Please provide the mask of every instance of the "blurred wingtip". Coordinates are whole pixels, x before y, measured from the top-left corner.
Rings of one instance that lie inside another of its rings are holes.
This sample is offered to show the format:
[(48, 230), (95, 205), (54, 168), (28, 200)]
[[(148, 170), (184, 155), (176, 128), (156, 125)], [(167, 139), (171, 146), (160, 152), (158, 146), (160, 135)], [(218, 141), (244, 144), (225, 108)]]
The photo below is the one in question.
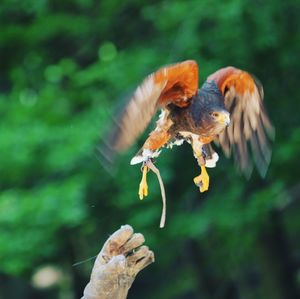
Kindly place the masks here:
[(247, 167), (241, 168), (240, 165), (239, 166), (237, 162), (236, 165), (240, 171), (245, 177), (248, 181), (250, 179), (253, 172), (253, 170), (254, 168), (252, 163), (251, 162), (248, 166), (247, 164)]
[(121, 128), (117, 117), (111, 115), (109, 120), (106, 125), (103, 131), (104, 132), (100, 137), (97, 145), (95, 148), (95, 155), (97, 159), (101, 165), (110, 175), (114, 176), (117, 170), (116, 160), (119, 152), (122, 150), (118, 145), (119, 140), (119, 136), (121, 133)]
[(270, 128), (269, 127), (267, 131), (268, 137), (272, 140), (270, 141), (274, 141), (276, 137), (276, 131), (274, 127), (274, 126), (271, 125)]
[(112, 147), (109, 142), (102, 140), (101, 139), (98, 145), (95, 149), (95, 155), (97, 159), (100, 163), (103, 168), (111, 175), (114, 176), (116, 169), (115, 161), (116, 159), (116, 152)]
[(263, 154), (264, 156), (264, 163), (263, 163), (256, 161), (256, 167), (261, 177), (264, 178), (266, 177), (271, 160), (272, 154), (272, 150), (270, 148), (266, 148)]

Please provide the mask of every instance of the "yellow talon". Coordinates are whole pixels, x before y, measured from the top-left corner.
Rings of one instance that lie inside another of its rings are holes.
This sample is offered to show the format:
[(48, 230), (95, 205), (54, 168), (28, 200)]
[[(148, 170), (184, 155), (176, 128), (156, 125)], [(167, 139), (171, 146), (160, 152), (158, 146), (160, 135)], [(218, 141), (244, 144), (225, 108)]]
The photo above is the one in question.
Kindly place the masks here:
[(140, 200), (141, 200), (148, 195), (148, 187), (146, 177), (147, 177), (148, 167), (146, 166), (143, 167), (143, 172), (141, 181), (139, 187), (139, 192), (138, 192)]
[(201, 174), (198, 176), (194, 178), (194, 182), (199, 188), (200, 186), (200, 192), (204, 192), (208, 190), (209, 186), (209, 178), (208, 174), (204, 165), (201, 165)]

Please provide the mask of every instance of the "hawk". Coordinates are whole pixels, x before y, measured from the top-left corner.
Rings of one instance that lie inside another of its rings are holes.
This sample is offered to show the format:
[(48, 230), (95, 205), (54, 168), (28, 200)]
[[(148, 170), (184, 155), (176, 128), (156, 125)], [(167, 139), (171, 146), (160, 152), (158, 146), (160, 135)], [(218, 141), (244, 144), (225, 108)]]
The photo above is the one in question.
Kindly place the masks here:
[(253, 76), (247, 72), (231, 66), (223, 68), (210, 75), (199, 90), (198, 85), (198, 66), (196, 61), (188, 60), (161, 68), (148, 76), (144, 80), (137, 88), (129, 102), (122, 113), (110, 144), (112, 149), (116, 151), (121, 151), (129, 148), (146, 128), (159, 109), (161, 110), (155, 128), (150, 134), (141, 148), (131, 161), (132, 165), (142, 163), (142, 177), (138, 194), (141, 199), (149, 194), (146, 178), (148, 170), (153, 166), (152, 161), (158, 157), (163, 147), (171, 147), (175, 145), (180, 145), (185, 141), (191, 145), (195, 157), (201, 169), (200, 175), (194, 178), (194, 183), (200, 188), (200, 192), (208, 191), (209, 185), (209, 176), (206, 167), (215, 167), (219, 156), (212, 148), (211, 143), (214, 142), (220, 145), (227, 157), (233, 154), (241, 171), (249, 175), (252, 169), (252, 158), (254, 158), (257, 168), (263, 177), (265, 173), (271, 157), (270, 138), (273, 133), (273, 128), (263, 104), (264, 93), (261, 83)]

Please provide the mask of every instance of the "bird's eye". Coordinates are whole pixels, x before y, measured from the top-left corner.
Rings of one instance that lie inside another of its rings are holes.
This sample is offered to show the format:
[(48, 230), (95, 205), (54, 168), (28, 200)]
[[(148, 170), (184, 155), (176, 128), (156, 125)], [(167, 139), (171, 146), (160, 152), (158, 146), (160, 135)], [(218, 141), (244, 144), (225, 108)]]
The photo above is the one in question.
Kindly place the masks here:
[(218, 118), (219, 117), (219, 113), (217, 112), (212, 112), (211, 114), (214, 118)]

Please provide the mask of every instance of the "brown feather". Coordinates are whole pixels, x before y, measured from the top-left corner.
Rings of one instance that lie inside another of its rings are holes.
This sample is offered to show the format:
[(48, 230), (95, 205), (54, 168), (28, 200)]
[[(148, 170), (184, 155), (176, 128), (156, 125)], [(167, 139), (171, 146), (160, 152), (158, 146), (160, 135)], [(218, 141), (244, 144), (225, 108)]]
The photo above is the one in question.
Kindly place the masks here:
[(198, 87), (198, 64), (194, 61), (190, 60), (169, 66), (164, 67), (149, 75), (136, 90), (133, 96), (121, 115), (114, 133), (110, 139), (111, 147), (114, 150), (119, 151), (127, 149), (139, 136), (146, 128), (155, 114), (158, 108), (162, 108), (171, 103), (181, 107), (187, 106), (191, 97), (196, 94)]
[(231, 114), (231, 124), (225, 131), (218, 136), (218, 141), (227, 156), (234, 152), (235, 160), (243, 172), (249, 175), (252, 169), (252, 163), (249, 156), (248, 141), (251, 145), (251, 150), (254, 156), (255, 163), (260, 174), (264, 177), (270, 160), (271, 152), (269, 140), (273, 135), (274, 130), (264, 107), (263, 102), (264, 91), (261, 84), (257, 79), (246, 72), (233, 67), (227, 67), (217, 71), (208, 77), (207, 81), (215, 81), (219, 89), (223, 93), (225, 106)]
[(198, 66), (196, 62), (192, 60), (188, 60), (181, 63), (176, 64), (166, 67), (160, 69), (154, 74), (155, 82), (158, 83), (165, 80), (167, 77), (167, 83), (159, 99), (158, 104), (161, 106), (165, 106), (172, 102), (174, 104), (180, 107), (184, 107), (188, 105), (188, 101), (190, 100), (193, 95), (195, 95), (198, 89)]
[(166, 81), (162, 81), (156, 84), (154, 81), (153, 75), (149, 75), (144, 81), (136, 90), (128, 105), (125, 108), (118, 122), (118, 126), (116, 127), (116, 131), (113, 137), (112, 143), (112, 148), (115, 150), (124, 150), (131, 146), (137, 137), (145, 130), (147, 126), (150, 122), (157, 110), (157, 102), (166, 84)]

